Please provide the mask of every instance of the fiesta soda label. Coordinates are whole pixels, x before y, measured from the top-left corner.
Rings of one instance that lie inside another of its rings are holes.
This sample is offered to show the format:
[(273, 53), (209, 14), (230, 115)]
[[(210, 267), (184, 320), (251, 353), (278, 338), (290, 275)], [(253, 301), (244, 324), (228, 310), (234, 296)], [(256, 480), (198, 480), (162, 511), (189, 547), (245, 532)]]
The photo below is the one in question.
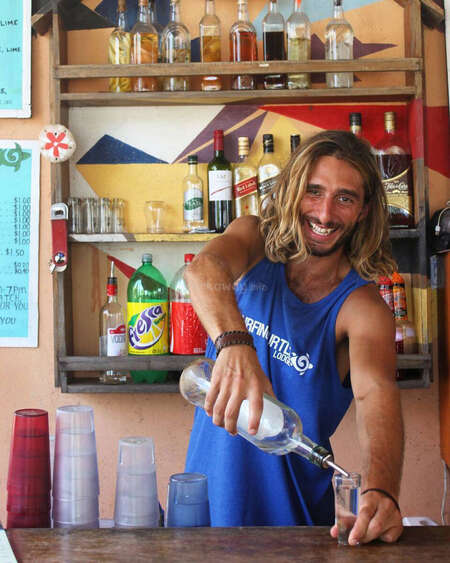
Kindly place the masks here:
[(167, 301), (152, 301), (141, 303), (129, 302), (127, 307), (128, 319), (127, 325), (128, 329), (128, 353), (134, 355), (156, 355), (168, 353), (168, 305)]
[(204, 354), (206, 349), (207, 334), (193, 308), (192, 304), (188, 302), (171, 302), (171, 332), (170, 351), (174, 354)]

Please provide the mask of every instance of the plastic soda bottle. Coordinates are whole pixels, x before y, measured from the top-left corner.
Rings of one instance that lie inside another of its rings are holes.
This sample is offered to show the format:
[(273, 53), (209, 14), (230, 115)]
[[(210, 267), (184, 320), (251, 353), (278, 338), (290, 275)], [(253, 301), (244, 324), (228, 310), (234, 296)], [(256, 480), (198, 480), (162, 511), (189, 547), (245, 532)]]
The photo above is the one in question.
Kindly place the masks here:
[[(168, 342), (168, 287), (165, 279), (159, 270), (152, 265), (152, 255), (147, 253), (142, 255), (142, 264), (134, 273), (129, 282), (127, 292), (127, 316), (128, 354), (142, 356), (167, 354), (169, 349)], [(167, 371), (141, 370), (139, 371), (131, 371), (131, 376), (135, 382), (164, 382), (167, 376)]]
[(207, 334), (193, 308), (190, 297), (188, 288), (184, 280), (184, 272), (187, 266), (194, 258), (195, 254), (184, 254), (184, 264), (176, 273), (170, 285), (169, 293), (170, 299), (170, 352), (174, 354), (204, 354), (206, 349)]

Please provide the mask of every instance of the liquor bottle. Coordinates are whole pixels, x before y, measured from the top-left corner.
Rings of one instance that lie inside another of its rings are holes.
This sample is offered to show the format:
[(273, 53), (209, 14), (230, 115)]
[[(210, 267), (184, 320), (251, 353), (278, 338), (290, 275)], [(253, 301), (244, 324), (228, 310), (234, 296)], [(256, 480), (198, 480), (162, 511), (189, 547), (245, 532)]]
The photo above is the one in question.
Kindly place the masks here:
[(393, 314), (394, 314), (393, 286), (392, 282), (390, 278), (386, 276), (380, 276), (377, 281), (378, 290), (381, 296)]
[[(294, 0), (294, 10), (288, 19), (286, 24), (287, 38), (287, 59), (290, 61), (304, 62), (311, 59), (311, 27), (309, 18), (304, 12), (301, 7), (301, 0)], [(290, 73), (287, 77), (287, 85), (289, 89), (293, 89), (310, 88), (311, 84), (310, 73)]]
[[(334, 0), (334, 10), (333, 17), (326, 27), (325, 38), (326, 42), (325, 49), (325, 58), (328, 60), (353, 60), (353, 41), (354, 37), (353, 30), (349, 22), (345, 19), (342, 4), (343, 0)], [(326, 74), (326, 83), (329, 88), (349, 88), (353, 86), (353, 72), (330, 72)]]
[(290, 149), (292, 155), (300, 145), (301, 141), (301, 138), (299, 134), (291, 134), (290, 139)]
[(396, 329), (396, 333), (395, 340), (397, 353), (404, 354), (412, 354), (417, 353), (417, 339), (415, 327), (412, 322), (408, 320), (407, 305), (404, 278), (395, 271), (392, 276), (394, 309), (394, 314)]
[(261, 208), (264, 208), (266, 198), (271, 196), (272, 190), (278, 179), (281, 170), (281, 166), (274, 154), (274, 142), (272, 134), (263, 134), (263, 155), (258, 165), (258, 188), (260, 199), (260, 204)]
[[(142, 264), (133, 274), (128, 284), (127, 293), (128, 304), (127, 311), (128, 355), (146, 356), (167, 354), (169, 349), (168, 334), (168, 290), (166, 281), (160, 271), (152, 265), (152, 254), (142, 254)], [(150, 382), (164, 381), (167, 375), (166, 371), (141, 370), (130, 372), (134, 382)]]
[(153, 26), (156, 30), (158, 35), (158, 62), (161, 62), (162, 52), (162, 33), (164, 28), (159, 22), (157, 16), (156, 9), (155, 0), (149, 0), (149, 11), (150, 21)]
[(350, 130), (356, 137), (361, 138), (362, 138), (362, 118), (361, 113), (357, 112), (353, 112), (349, 114), (349, 124)]
[(197, 155), (188, 155), (188, 173), (183, 179), (183, 212), (184, 230), (189, 231), (196, 228), (204, 226), (203, 207), (203, 180), (198, 176), (197, 169), (198, 159)]
[[(158, 62), (158, 35), (156, 30), (150, 22), (150, 18), (148, 6), (148, 0), (138, 0), (138, 11), (137, 20), (131, 32), (133, 42), (131, 59), (133, 64), (153, 64)], [(158, 82), (157, 77), (134, 77), (132, 80), (133, 90), (137, 92), (156, 91), (158, 88)]]
[[(114, 276), (114, 262), (111, 262), (111, 270), (107, 282), (107, 301), (100, 310), (99, 321), (100, 334), (99, 341), (99, 356), (125, 356), (127, 353), (126, 336), (126, 330), (123, 312), (117, 297), (117, 277)], [(125, 373), (112, 369), (108, 369), (99, 376), (99, 382), (106, 384), (113, 384), (126, 383), (127, 377)]]
[(223, 232), (232, 220), (233, 216), (232, 185), (232, 178), (231, 165), (224, 155), (224, 143), (223, 130), (214, 130), (214, 156), (208, 165), (208, 179), (209, 201), (208, 205), (209, 215), (209, 229), (218, 232)]
[[(256, 31), (249, 18), (247, 0), (237, 0), (238, 6), (238, 13), (237, 20), (230, 29), (230, 62), (254, 61), (258, 61), (256, 35)], [(232, 89), (239, 90), (250, 90), (255, 89), (255, 78), (251, 75), (238, 75), (233, 78)]]
[[(292, 409), (271, 396), (264, 394), (263, 399), (263, 410), (257, 434), (248, 434), (249, 412), (249, 403), (247, 399), (242, 402), (237, 422), (237, 431), (239, 435), (266, 453), (277, 455), (285, 455), (289, 453), (296, 453), (319, 467), (327, 469), (332, 468), (344, 475), (349, 475), (341, 467), (334, 463), (332, 454), (303, 434), (302, 422), (298, 414)], [(179, 383), (180, 391), (184, 398), (197, 407), (204, 408), (205, 397), (210, 387), (211, 372), (215, 363), (209, 359), (198, 359), (186, 367), (181, 374)]]
[(383, 137), (375, 146), (375, 155), (381, 174), (386, 194), (390, 218), (391, 227), (414, 228), (413, 177), (411, 163), (411, 153), (409, 148), (399, 137), (396, 133), (395, 124), (395, 112), (386, 112), (384, 116), (385, 126), (385, 133)]
[(170, 285), (169, 291), (170, 309), (170, 352), (174, 354), (204, 354), (206, 350), (207, 334), (194, 310), (192, 305), (188, 288), (184, 279), (184, 273), (187, 266), (192, 261), (195, 256), (194, 254), (184, 254), (184, 264), (176, 273)]
[[(131, 60), (131, 34), (126, 31), (127, 26), (126, 17), (126, 0), (118, 0), (117, 11), (117, 23), (109, 38), (108, 60), (110, 64), (130, 64)], [(127, 92), (131, 91), (131, 79), (128, 77), (113, 77), (109, 79), (109, 92)]]
[[(209, 63), (221, 61), (221, 32), (220, 21), (215, 12), (215, 4), (214, 0), (205, 0), (205, 13), (199, 24), (201, 61)], [(202, 91), (217, 91), (222, 89), (222, 84), (220, 76), (214, 75), (202, 77), (201, 84)]]
[[(168, 24), (164, 29), (162, 37), (162, 61), (165, 63), (189, 63), (191, 60), (191, 49), (190, 34), (187, 27), (181, 22), (180, 15), (180, 0), (170, 0), (170, 20)], [(163, 83), (164, 90), (169, 91), (188, 91), (190, 88), (190, 81), (189, 77), (183, 76), (170, 76), (164, 78)]]
[[(264, 58), (265, 61), (278, 60), (285, 60), (286, 57), (285, 52), (284, 38), (285, 28), (285, 21), (278, 9), (278, 0), (270, 0), (268, 13), (265, 16), (262, 23), (263, 36)], [(264, 89), (281, 89), (286, 87), (286, 76), (281, 74), (264, 75)]]
[(259, 206), (258, 195), (257, 170), (248, 159), (249, 149), (249, 141), (248, 137), (238, 137), (238, 151), (239, 159), (234, 167), (233, 174), (233, 192), (235, 204), (235, 211), (236, 217), (247, 215), (258, 215), (258, 204)]

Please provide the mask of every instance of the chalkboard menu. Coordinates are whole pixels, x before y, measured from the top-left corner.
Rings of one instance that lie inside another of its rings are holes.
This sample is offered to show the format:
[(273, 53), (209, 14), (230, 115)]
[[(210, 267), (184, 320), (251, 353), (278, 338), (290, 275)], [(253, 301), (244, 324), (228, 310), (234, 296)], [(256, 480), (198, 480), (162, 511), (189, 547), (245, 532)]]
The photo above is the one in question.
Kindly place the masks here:
[(39, 170), (40, 160), (39, 143), (35, 141), (18, 141), (0, 140), (0, 347), (36, 347), (38, 343), (38, 284), (39, 226)]
[(31, 86), (31, 0), (0, 0), (0, 117), (31, 117), (31, 100), (30, 96)]

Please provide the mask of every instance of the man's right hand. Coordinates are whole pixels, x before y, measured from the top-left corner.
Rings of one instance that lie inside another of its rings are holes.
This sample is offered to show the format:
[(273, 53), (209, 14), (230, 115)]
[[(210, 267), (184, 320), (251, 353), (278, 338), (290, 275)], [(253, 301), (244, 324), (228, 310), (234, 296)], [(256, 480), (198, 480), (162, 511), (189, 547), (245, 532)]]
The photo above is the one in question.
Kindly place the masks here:
[(248, 345), (234, 345), (222, 349), (215, 363), (212, 374), (210, 388), (205, 401), (205, 410), (215, 425), (223, 427), (230, 433), (234, 435), (238, 432), (236, 425), (242, 400), (248, 399), (250, 408), (249, 425), (248, 430), (249, 434), (256, 434), (263, 408), (263, 393), (274, 394), (270, 381), (264, 373), (259, 363), (255, 350)]

